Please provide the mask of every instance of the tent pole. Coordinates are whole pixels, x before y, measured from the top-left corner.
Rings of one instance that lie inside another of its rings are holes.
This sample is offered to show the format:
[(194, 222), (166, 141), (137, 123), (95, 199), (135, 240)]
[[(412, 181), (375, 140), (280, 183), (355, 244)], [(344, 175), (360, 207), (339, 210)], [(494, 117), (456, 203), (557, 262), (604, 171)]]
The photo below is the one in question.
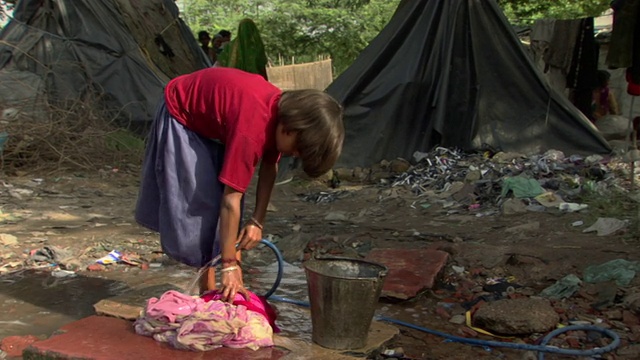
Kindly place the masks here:
[(629, 111), (628, 128), (627, 133), (627, 146), (628, 146), (627, 150), (630, 150), (633, 143), (635, 146), (635, 138), (632, 142), (631, 135), (632, 137), (633, 127), (633, 117), (632, 119), (633, 112), (633, 108), (634, 104), (635, 96), (631, 96), (630, 106)]
[(632, 96), (631, 99), (629, 113), (629, 127), (631, 131), (629, 133), (630, 141), (629, 143), (630, 151), (633, 151), (634, 156), (632, 157), (631, 170), (631, 187), (630, 191), (634, 192), (635, 188), (635, 152), (637, 149), (637, 131), (632, 127), (633, 121), (633, 108), (634, 104), (635, 96)]

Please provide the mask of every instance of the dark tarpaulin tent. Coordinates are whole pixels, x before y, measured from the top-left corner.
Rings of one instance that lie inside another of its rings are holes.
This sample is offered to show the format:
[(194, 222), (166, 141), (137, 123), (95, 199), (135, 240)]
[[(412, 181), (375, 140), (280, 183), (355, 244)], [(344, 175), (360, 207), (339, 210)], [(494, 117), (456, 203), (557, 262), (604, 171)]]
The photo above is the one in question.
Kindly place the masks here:
[(130, 126), (143, 132), (151, 121), (165, 84), (173, 77), (200, 69), (211, 64), (198, 45), (192, 33), (179, 17), (178, 9), (173, 0), (20, 0), (11, 19), (0, 34), (0, 106), (17, 106), (21, 104), (26, 108), (48, 104), (63, 104), (81, 99), (97, 99), (101, 104), (92, 104), (117, 113), (121, 126)]
[(608, 153), (611, 149), (587, 119), (562, 95), (551, 90), (533, 64), (501, 10), (493, 0), (403, 0), (389, 23), (347, 70), (328, 87), (327, 91), (344, 105), (347, 136), (339, 166), (368, 166), (381, 160), (399, 157), (410, 159), (415, 151), (427, 151), (435, 146), (456, 147), (468, 151), (489, 149), (530, 154), (555, 149), (571, 154)]

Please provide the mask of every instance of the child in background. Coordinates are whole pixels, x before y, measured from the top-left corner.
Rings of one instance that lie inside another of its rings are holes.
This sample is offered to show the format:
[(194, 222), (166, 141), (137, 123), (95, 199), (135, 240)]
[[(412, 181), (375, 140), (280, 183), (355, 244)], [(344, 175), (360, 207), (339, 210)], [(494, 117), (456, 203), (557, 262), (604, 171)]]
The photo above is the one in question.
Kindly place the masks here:
[[(248, 291), (244, 288), (238, 250), (254, 248), (261, 239), (266, 212), (277, 173), (277, 164), (282, 154), (299, 157), (307, 174), (313, 177), (321, 175), (331, 168), (341, 153), (344, 134), (341, 105), (325, 92), (314, 90), (281, 91), (261, 76), (230, 68), (212, 67), (178, 77), (168, 83), (148, 139), (135, 218), (141, 225), (159, 232), (163, 251), (170, 257), (190, 266), (205, 267), (216, 255), (221, 254), (221, 291), (224, 301), (232, 301), (238, 292), (248, 297)], [(241, 228), (243, 196), (259, 163), (260, 165), (255, 208), (249, 221)], [(201, 279), (200, 286), (201, 293), (216, 289), (215, 270), (210, 267)]]
[(610, 73), (604, 70), (599, 70), (597, 76), (599, 85), (593, 92), (592, 102), (593, 116), (595, 121), (607, 115), (620, 115), (617, 102), (609, 87)]

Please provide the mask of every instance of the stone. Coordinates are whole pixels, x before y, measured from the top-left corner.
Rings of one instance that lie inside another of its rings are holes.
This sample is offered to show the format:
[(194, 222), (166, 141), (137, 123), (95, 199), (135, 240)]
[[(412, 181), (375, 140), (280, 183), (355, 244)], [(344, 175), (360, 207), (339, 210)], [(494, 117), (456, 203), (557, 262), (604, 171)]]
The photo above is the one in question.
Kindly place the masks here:
[(419, 292), (433, 287), (436, 279), (448, 261), (449, 256), (447, 252), (430, 249), (379, 249), (374, 249), (366, 256), (366, 260), (379, 263), (387, 266), (389, 272), (385, 280), (382, 292), (382, 296), (406, 300), (416, 296)]
[(465, 323), (466, 321), (466, 317), (467, 316), (458, 314), (453, 316), (449, 319), (449, 322), (454, 324), (461, 325)]
[(474, 315), (474, 325), (499, 334), (512, 335), (523, 335), (535, 333), (543, 333), (556, 327), (560, 318), (548, 301), (543, 299), (529, 298), (518, 298), (514, 299), (504, 299), (489, 303), (479, 308)]
[(304, 234), (300, 232), (294, 232), (294, 233), (284, 238), (278, 243), (279, 249), (284, 259), (288, 263), (293, 263), (298, 262), (303, 260), (304, 254), (304, 250), (307, 248), (308, 242), (304, 237)]
[(635, 313), (639, 315), (640, 315), (640, 292), (636, 293), (632, 293), (624, 297), (623, 302), (625, 306)]
[(60, 329), (57, 334), (46, 340), (35, 342), (24, 351), (23, 360), (56, 360), (87, 359), (98, 360), (121, 359), (151, 360), (160, 359), (185, 360), (234, 359), (283, 359), (290, 351), (276, 347), (259, 349), (255, 351), (248, 349), (234, 349), (223, 347), (210, 352), (195, 352), (176, 350), (165, 344), (160, 344), (152, 338), (135, 334), (131, 321), (101, 316), (92, 316), (68, 324)]
[(6, 353), (8, 357), (21, 357), (24, 350), (32, 344), (40, 340), (40, 339), (36, 337), (31, 335), (25, 336), (10, 336), (3, 338), (0, 342), (0, 349)]
[(616, 310), (612, 310), (604, 312), (603, 314), (607, 319), (612, 320), (622, 320), (622, 311), (618, 309), (614, 309)]
[(333, 170), (334, 174), (341, 180), (345, 180), (348, 181), (353, 180), (354, 176), (353, 174), (353, 170), (348, 168), (338, 168)]
[(328, 221), (348, 221), (348, 217), (346, 213), (341, 211), (335, 211), (327, 214), (324, 219)]
[(506, 216), (510, 215), (514, 215), (526, 213), (527, 211), (526, 205), (520, 200), (518, 199), (507, 199), (502, 205), (502, 214)]
[(121, 295), (104, 299), (93, 305), (97, 315), (103, 315), (128, 320), (136, 320), (144, 309), (148, 299), (152, 297), (158, 297), (167, 291), (172, 290), (183, 291), (175, 285), (167, 284), (162, 284), (133, 290)]
[(398, 158), (391, 161), (389, 167), (391, 172), (397, 174), (406, 172), (411, 166), (411, 165), (407, 160), (400, 158)]
[(640, 357), (640, 344), (636, 344), (628, 346), (619, 348), (616, 352), (617, 355), (629, 359), (639, 359)]
[(10, 246), (15, 245), (18, 243), (18, 240), (16, 236), (9, 234), (2, 233), (1, 235), (0, 233), (0, 243), (1, 243), (6, 246)]

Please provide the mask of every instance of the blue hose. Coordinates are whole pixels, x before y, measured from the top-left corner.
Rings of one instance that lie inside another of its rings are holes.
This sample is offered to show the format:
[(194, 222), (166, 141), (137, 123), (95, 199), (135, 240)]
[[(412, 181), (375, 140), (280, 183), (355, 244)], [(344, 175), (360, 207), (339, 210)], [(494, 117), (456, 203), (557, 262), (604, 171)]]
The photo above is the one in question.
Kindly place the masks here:
[(280, 252), (275, 245), (266, 239), (261, 239), (261, 243), (265, 245), (272, 250), (276, 257), (278, 266), (277, 274), (276, 279), (273, 285), (269, 291), (263, 296), (266, 298), (270, 298), (275, 292), (279, 286), (283, 276), (283, 272), (284, 260)]
[[(376, 320), (387, 322), (441, 337), (451, 342), (487, 347), (504, 348), (538, 352), (538, 360), (544, 360), (544, 354), (549, 353), (573, 356), (587, 357), (607, 353), (613, 351), (620, 345), (620, 337), (614, 331), (596, 326), (590, 325), (576, 325), (568, 326), (554, 330), (545, 336), (539, 345), (535, 345), (485, 340), (465, 338), (419, 326), (399, 320), (382, 316), (375, 316)], [(612, 339), (611, 343), (604, 347), (587, 350), (582, 350), (564, 349), (546, 345), (555, 337), (569, 331), (588, 331), (597, 332)], [(266, 240), (260, 241), (270, 248), (276, 256), (278, 263), (278, 273), (274, 285), (265, 296), (270, 300), (275, 301), (292, 304), (303, 307), (310, 307), (310, 303), (306, 302), (273, 295), (281, 281), (283, 273), (283, 265), (284, 261), (281, 254), (274, 244)]]

